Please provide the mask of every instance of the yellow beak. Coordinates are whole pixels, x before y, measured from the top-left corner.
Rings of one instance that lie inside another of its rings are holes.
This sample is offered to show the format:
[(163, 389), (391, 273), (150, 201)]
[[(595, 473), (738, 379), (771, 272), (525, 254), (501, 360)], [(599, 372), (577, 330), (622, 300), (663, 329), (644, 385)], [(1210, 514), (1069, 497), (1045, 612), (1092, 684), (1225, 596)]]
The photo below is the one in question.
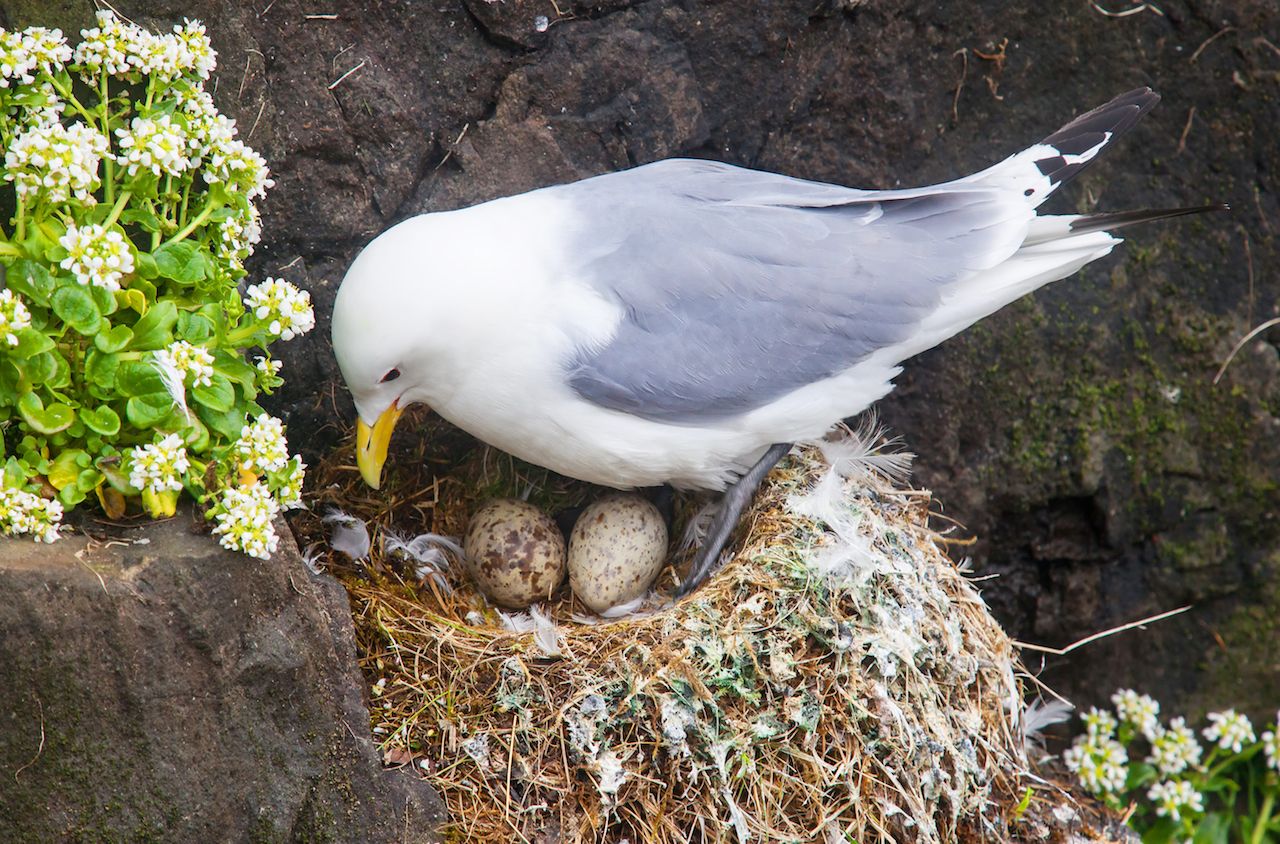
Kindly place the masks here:
[(403, 411), (397, 403), (393, 403), (381, 414), (372, 427), (359, 418), (357, 425), (357, 464), (363, 479), (372, 489), (379, 489), (382, 469), (386, 459), (389, 443), (396, 424)]

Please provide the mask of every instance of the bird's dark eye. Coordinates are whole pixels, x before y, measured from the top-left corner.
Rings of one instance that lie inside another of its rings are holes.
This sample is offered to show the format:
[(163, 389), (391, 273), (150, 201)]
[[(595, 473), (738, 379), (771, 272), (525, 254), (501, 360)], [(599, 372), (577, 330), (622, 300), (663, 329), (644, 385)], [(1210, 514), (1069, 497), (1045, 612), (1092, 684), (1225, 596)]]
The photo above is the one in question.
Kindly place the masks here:
[(380, 379), (380, 383), (386, 383), (398, 379), (401, 374), (398, 368), (394, 368), (390, 370)]

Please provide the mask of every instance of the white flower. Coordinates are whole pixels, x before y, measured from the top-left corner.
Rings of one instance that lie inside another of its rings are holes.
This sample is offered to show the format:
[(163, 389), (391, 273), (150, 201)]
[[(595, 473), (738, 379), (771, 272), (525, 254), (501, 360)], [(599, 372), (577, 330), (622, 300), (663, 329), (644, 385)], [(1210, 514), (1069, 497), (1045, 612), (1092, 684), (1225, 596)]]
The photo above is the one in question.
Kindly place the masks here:
[(193, 387), (212, 385), (214, 358), (207, 350), (186, 341), (178, 340), (154, 354), (163, 366), (170, 366), (181, 374), (185, 383), (189, 375)]
[(1221, 713), (1210, 713), (1207, 718), (1212, 724), (1203, 730), (1203, 735), (1221, 749), (1229, 749), (1236, 753), (1240, 752), (1244, 744), (1255, 742), (1255, 735), (1252, 725), (1247, 716), (1236, 713), (1233, 708)]
[(1156, 815), (1163, 817), (1168, 817), (1175, 822), (1181, 821), (1183, 812), (1190, 814), (1203, 812), (1204, 808), (1202, 795), (1186, 780), (1158, 783), (1149, 789), (1147, 796), (1156, 806)]
[(191, 162), (186, 155), (188, 141), (184, 129), (173, 121), (168, 114), (153, 119), (138, 117), (133, 118), (129, 128), (121, 128), (116, 130), (122, 152), (115, 158), (132, 177), (141, 169), (149, 171), (157, 176), (164, 175), (178, 176), (190, 168)]
[(142, 74), (150, 71), (155, 58), (155, 35), (140, 27), (120, 20), (110, 10), (99, 10), (96, 14), (98, 26), (80, 32), (83, 40), (75, 49), (73, 59), (87, 81), (95, 85), (100, 72), (104, 71), (109, 75), (136, 81)]
[(1101, 710), (1096, 707), (1091, 707), (1088, 713), (1082, 716), (1082, 720), (1085, 724), (1087, 733), (1090, 737), (1103, 738), (1114, 737), (1118, 724), (1114, 716), (1107, 710)]
[(9, 535), (32, 534), (35, 541), (51, 543), (58, 539), (58, 527), (63, 515), (63, 506), (55, 499), (49, 499), (17, 489), (0, 489), (0, 530)]
[(230, 259), (237, 269), (243, 269), (242, 260), (253, 253), (255, 245), (260, 242), (261, 232), (260, 219), (256, 208), (250, 205), (250, 212), (247, 219), (239, 216), (231, 216), (224, 219), (219, 223), (218, 228), (222, 243), (222, 253)]
[(188, 154), (193, 168), (199, 166), (215, 147), (220, 148), (233, 140), (237, 131), (234, 121), (219, 113), (210, 94), (200, 88), (193, 88), (179, 95), (178, 115), (185, 121), (188, 141)]
[(108, 140), (93, 128), (78, 122), (68, 127), (55, 123), (35, 126), (22, 133), (13, 141), (5, 155), (5, 180), (14, 183), (18, 196), (24, 200), (39, 199), (55, 204), (67, 202), (73, 196), (89, 205), (96, 202), (90, 193), (99, 185), (97, 172), (100, 159), (108, 150)]
[(1131, 689), (1120, 689), (1111, 698), (1120, 720), (1137, 728), (1141, 734), (1149, 740), (1153, 740), (1159, 729), (1159, 703), (1148, 695), (1138, 693)]
[(262, 414), (251, 424), (243, 427), (240, 437), (235, 444), (234, 449), (240, 468), (250, 472), (264, 472), (277, 471), (284, 468), (289, 459), (288, 449), (283, 426), (280, 420), (267, 414)]
[(30, 326), (30, 314), (22, 299), (10, 289), (0, 290), (0, 341), (5, 342), (10, 346), (16, 346), (19, 342), (17, 332)]
[(10, 87), (11, 81), (29, 85), (35, 80), (34, 72), (41, 71), (52, 74), (72, 58), (72, 52), (60, 30), (40, 27), (30, 27), (20, 33), (0, 29), (0, 88)]
[(305, 472), (306, 466), (300, 456), (295, 456), (286, 466), (286, 474), (276, 490), (276, 496), (283, 509), (296, 509), (303, 507), (302, 496), (302, 490), (305, 478)]
[(8, 108), (7, 115), (19, 132), (46, 127), (59, 121), (65, 108), (65, 104), (51, 83), (43, 82), (27, 91), (23, 105), (14, 104)]
[(286, 281), (268, 277), (264, 283), (250, 286), (246, 291), (245, 306), (260, 320), (266, 323), (268, 332), (287, 341), (306, 333), (314, 327), (315, 321), (309, 294)]
[(70, 270), (79, 284), (99, 286), (109, 291), (120, 290), (120, 278), (134, 270), (134, 257), (128, 243), (118, 229), (106, 230), (100, 225), (88, 225), (80, 229), (73, 222), (58, 243), (70, 254), (59, 265), (64, 269)]
[(1202, 753), (1202, 749), (1193, 731), (1185, 725), (1185, 718), (1179, 717), (1172, 720), (1168, 729), (1159, 732), (1152, 741), (1152, 753), (1147, 757), (1147, 762), (1154, 765), (1165, 776), (1177, 775), (1189, 767), (1193, 767), (1199, 764)]
[(211, 72), (216, 68), (216, 54), (207, 35), (205, 26), (198, 20), (184, 19), (184, 25), (173, 25), (173, 37), (179, 43), (183, 57), (183, 71), (191, 70), (202, 80), (208, 80)]
[(228, 138), (211, 139), (203, 174), (204, 181), (209, 184), (224, 182), (239, 189), (250, 201), (264, 194), (276, 184), (269, 176), (269, 169), (263, 157), (241, 141)]
[(1274, 729), (1264, 732), (1262, 736), (1264, 751), (1268, 765), (1280, 773), (1280, 711), (1277, 714), (1277, 725)]
[(217, 523), (212, 532), (221, 536), (220, 544), (227, 549), (241, 551), (256, 558), (267, 559), (275, 550), (279, 541), (272, 523), (279, 511), (279, 506), (266, 486), (259, 482), (244, 487), (229, 487), (225, 490), (219, 503), (212, 512)]
[(273, 377), (277, 376), (283, 365), (283, 361), (270, 359), (266, 357), (258, 357), (255, 361), (255, 367), (264, 378)]
[(133, 448), (131, 456), (130, 484), (137, 489), (158, 493), (166, 491), (178, 491), (182, 489), (181, 477), (190, 467), (182, 437), (177, 434), (170, 434), (155, 443)]
[(1097, 794), (1115, 794), (1122, 790), (1128, 775), (1128, 758), (1126, 749), (1116, 740), (1102, 736), (1083, 735), (1078, 737), (1072, 747), (1063, 753), (1063, 760), (1069, 770), (1076, 774), (1082, 785), (1091, 792)]

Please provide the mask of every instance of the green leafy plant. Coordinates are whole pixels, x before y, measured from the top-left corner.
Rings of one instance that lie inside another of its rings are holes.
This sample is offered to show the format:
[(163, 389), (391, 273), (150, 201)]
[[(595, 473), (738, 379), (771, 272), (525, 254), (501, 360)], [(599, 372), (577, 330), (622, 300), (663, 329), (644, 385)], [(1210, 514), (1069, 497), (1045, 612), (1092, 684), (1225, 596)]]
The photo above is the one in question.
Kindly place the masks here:
[(1209, 743), (1208, 754), (1183, 717), (1173, 718), (1167, 726), (1160, 721), (1158, 701), (1130, 690), (1120, 690), (1111, 697), (1117, 711), (1093, 708), (1082, 717), (1086, 730), (1064, 754), (1064, 762), (1084, 787), (1118, 810), (1132, 809), (1129, 825), (1142, 834), (1143, 844), (1164, 844), (1168, 842), (1273, 844), (1280, 841), (1280, 729), (1273, 723), (1258, 740), (1248, 717), (1233, 710), (1210, 713), (1202, 735)]
[(59, 31), (35, 27), (18, 32), (0, 30), (0, 141), (5, 149), (0, 228), (0, 428), (3, 432), (3, 477), (0, 486), (0, 530), (54, 541), (63, 512), (94, 495), (109, 515), (118, 516), (134, 505), (155, 517), (171, 516), (184, 489), (205, 506), (223, 545), (263, 558), (276, 548), (271, 522), (279, 509), (299, 505), (304, 465), (289, 454), (282, 425), (255, 402), (282, 383), (267, 345), (305, 333), (315, 324), (308, 294), (283, 280), (268, 278), (240, 293), (237, 286), (261, 230), (254, 201), (273, 185), (263, 158), (238, 139), (235, 123), (219, 113), (204, 86), (217, 61), (202, 24), (188, 20), (168, 34), (154, 34), (102, 10), (74, 50)]

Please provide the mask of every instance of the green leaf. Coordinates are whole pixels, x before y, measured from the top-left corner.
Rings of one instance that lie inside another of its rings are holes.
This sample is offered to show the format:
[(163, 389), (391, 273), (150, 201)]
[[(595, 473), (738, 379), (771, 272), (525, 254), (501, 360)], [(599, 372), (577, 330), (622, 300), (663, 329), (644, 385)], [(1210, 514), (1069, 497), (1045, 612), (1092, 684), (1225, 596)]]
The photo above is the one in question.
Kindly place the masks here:
[(111, 407), (104, 405), (94, 409), (82, 409), (79, 414), (80, 418), (88, 428), (104, 436), (111, 437), (116, 435), (120, 431), (121, 421), (118, 415)]
[(130, 397), (156, 393), (163, 393), (167, 394), (163, 379), (155, 366), (148, 362), (134, 361), (122, 361), (115, 373), (116, 388), (124, 395)]
[(251, 388), (255, 385), (257, 378), (257, 370), (239, 356), (218, 348), (214, 353), (214, 371), (221, 374), (233, 382), (238, 383), (247, 388)]
[(4, 285), (36, 304), (47, 307), (55, 286), (53, 278), (48, 269), (43, 265), (27, 259), (20, 259), (7, 269)]
[[(156, 261), (150, 253), (142, 252), (138, 252), (135, 262), (135, 272), (138, 278), (143, 279), (153, 279), (159, 276), (159, 269)], [(130, 286), (136, 286), (138, 279), (135, 279)]]
[(58, 371), (57, 362), (52, 352), (44, 352), (16, 362), (24, 380), (30, 385), (43, 384), (52, 379)]
[(1231, 817), (1221, 813), (1215, 812), (1208, 814), (1200, 821), (1193, 839), (1193, 844), (1230, 844), (1229, 838), (1231, 823)]
[(9, 457), (4, 466), (3, 479), (3, 486), (7, 489), (15, 489), (20, 488), (25, 485), (29, 477), (29, 473), (18, 459), (14, 457)]
[(95, 336), (94, 343), (97, 349), (105, 353), (112, 353), (120, 351), (126, 348), (134, 337), (134, 332), (130, 327), (123, 325), (118, 325), (108, 331), (102, 331)]
[(202, 314), (180, 311), (176, 331), (178, 337), (192, 343), (201, 343), (209, 339), (214, 334), (214, 323)]
[(85, 287), (77, 284), (60, 287), (52, 296), (51, 303), (53, 311), (66, 323), (83, 335), (88, 336), (96, 333), (101, 324), (101, 316), (93, 297)]
[(53, 359), (55, 366), (55, 371), (45, 382), (47, 386), (56, 389), (64, 389), (70, 387), (71, 383), (71, 376), (69, 363), (66, 359), (57, 349), (48, 353)]
[(69, 449), (62, 451), (52, 463), (47, 479), (54, 488), (60, 490), (69, 485), (74, 483), (82, 468), (77, 462), (77, 458), (83, 456), (87, 462), (88, 453), (78, 449)]
[(230, 411), (235, 402), (235, 391), (228, 379), (215, 372), (209, 386), (196, 386), (191, 389), (192, 398), (199, 404), (218, 412)]
[(88, 288), (97, 309), (100, 315), (105, 316), (112, 314), (117, 310), (118, 305), (115, 296), (113, 292), (99, 286), (93, 285)]
[(95, 349), (88, 352), (85, 364), (85, 376), (91, 386), (97, 388), (94, 394), (106, 397), (112, 395), (116, 387), (116, 376), (121, 360), (118, 355), (101, 353)]
[(85, 493), (93, 491), (104, 479), (103, 473), (95, 469), (83, 469), (77, 476), (75, 484), (78, 489)]
[(16, 333), (18, 340), (17, 346), (8, 347), (11, 354), (20, 358), (26, 358), (53, 349), (55, 345), (54, 341), (46, 334), (33, 328), (25, 328)]
[(177, 319), (178, 311), (173, 302), (165, 300), (155, 303), (133, 326), (134, 337), (128, 347), (132, 350), (154, 350), (167, 346), (171, 340), (171, 330)]
[(135, 396), (129, 399), (126, 406), (126, 415), (130, 423), (141, 430), (153, 427), (169, 416), (175, 408), (174, 399), (166, 392)]
[(86, 493), (73, 483), (64, 487), (59, 491), (58, 496), (65, 508), (69, 510), (83, 501), (86, 497)]
[(74, 410), (66, 404), (56, 403), (45, 408), (39, 397), (35, 393), (27, 392), (18, 400), (18, 410), (24, 421), (33, 429), (42, 434), (51, 435), (70, 427), (75, 418)]
[(122, 223), (132, 223), (149, 232), (157, 232), (161, 230), (161, 222), (155, 214), (143, 208), (132, 208), (122, 212), (119, 218)]
[(209, 265), (207, 260), (196, 244), (188, 239), (177, 243), (163, 245), (152, 254), (161, 276), (171, 279), (185, 285), (194, 285), (208, 275)]
[(215, 411), (203, 405), (198, 404), (195, 409), (198, 416), (212, 431), (230, 440), (234, 440), (238, 438), (246, 422), (246, 413), (240, 409), (234, 409), (223, 412)]

